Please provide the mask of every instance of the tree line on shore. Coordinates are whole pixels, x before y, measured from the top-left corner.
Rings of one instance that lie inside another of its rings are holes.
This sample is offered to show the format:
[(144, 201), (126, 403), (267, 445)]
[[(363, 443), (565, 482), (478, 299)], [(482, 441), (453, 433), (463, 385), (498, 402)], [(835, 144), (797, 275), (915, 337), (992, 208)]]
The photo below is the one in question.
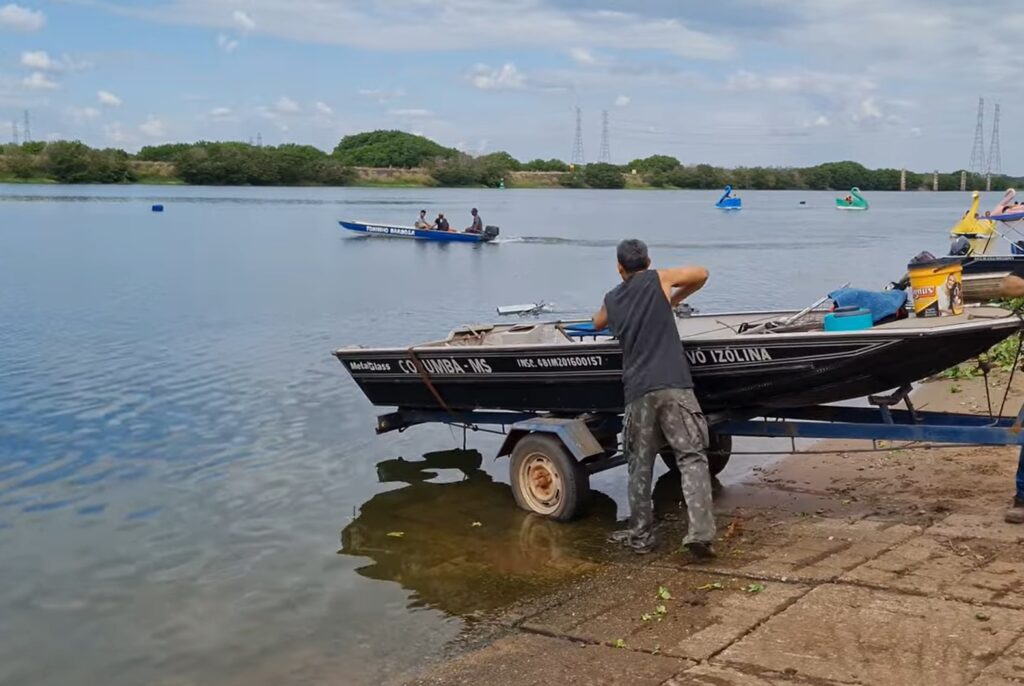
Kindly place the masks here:
[[(899, 190), (901, 173), (899, 169), (868, 169), (853, 161), (831, 162), (804, 168), (762, 167), (721, 168), (706, 164), (684, 165), (674, 156), (654, 155), (621, 165), (598, 163), (574, 166), (557, 159), (520, 161), (505, 151), (473, 156), (441, 145), (425, 137), (398, 131), (375, 131), (345, 136), (330, 154), (311, 145), (258, 146), (237, 142), (177, 143), (143, 147), (135, 156), (116, 148), (95, 149), (77, 141), (37, 142), (0, 146), (0, 178), (53, 180), (62, 183), (130, 183), (146, 179), (146, 167), (132, 162), (167, 162), (171, 179), (198, 185), (309, 185), (342, 186), (360, 182), (358, 167), (422, 171), (424, 183), (442, 186), (494, 186), (523, 184), (522, 176), (512, 181), (515, 172), (551, 172), (557, 185), (572, 188), (622, 188), (628, 186), (689, 189), (716, 189), (728, 184), (738, 189), (793, 190), (848, 189), (856, 185), (863, 190)], [(907, 189), (932, 188), (933, 175), (907, 171)], [(961, 171), (939, 174), (939, 190), (959, 190)], [(1022, 179), (1000, 176), (992, 178), (992, 190), (1000, 190), (1021, 183)], [(983, 189), (986, 180), (976, 175), (968, 175), (968, 188)]]

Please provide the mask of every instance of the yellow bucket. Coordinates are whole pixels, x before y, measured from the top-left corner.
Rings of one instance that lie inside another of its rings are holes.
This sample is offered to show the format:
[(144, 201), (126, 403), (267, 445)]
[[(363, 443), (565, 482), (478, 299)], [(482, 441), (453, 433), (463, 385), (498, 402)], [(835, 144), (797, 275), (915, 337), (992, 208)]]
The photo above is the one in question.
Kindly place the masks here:
[(936, 260), (908, 265), (914, 313), (919, 317), (954, 315), (963, 314), (962, 263), (957, 259), (941, 258)]

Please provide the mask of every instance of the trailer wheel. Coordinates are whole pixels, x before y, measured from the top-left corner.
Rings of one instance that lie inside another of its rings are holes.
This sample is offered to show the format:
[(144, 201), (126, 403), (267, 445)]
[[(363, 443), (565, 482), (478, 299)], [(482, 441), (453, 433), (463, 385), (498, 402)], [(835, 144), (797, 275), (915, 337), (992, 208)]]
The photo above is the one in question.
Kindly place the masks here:
[[(709, 472), (711, 476), (715, 476), (723, 470), (730, 460), (732, 448), (732, 435), (720, 434), (712, 432), (710, 436), (709, 445), (707, 452)], [(659, 453), (666, 467), (673, 472), (678, 472), (679, 470), (675, 455), (671, 448), (667, 447)]]
[(510, 475), (513, 494), (518, 507), (558, 521), (567, 521), (579, 514), (589, 491), (589, 474), (566, 451), (560, 441), (553, 436), (541, 433), (531, 433), (520, 440), (511, 453)]

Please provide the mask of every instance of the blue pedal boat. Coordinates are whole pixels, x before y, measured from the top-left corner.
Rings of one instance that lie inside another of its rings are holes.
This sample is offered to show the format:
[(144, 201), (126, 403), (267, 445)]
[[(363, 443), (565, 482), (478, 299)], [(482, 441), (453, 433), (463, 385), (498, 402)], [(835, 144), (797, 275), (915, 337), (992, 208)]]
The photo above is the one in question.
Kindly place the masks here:
[(727, 210), (738, 210), (742, 208), (742, 202), (741, 198), (732, 195), (733, 189), (730, 184), (724, 187), (724, 193), (718, 201), (715, 206), (720, 209)]
[(453, 231), (441, 231), (430, 229), (422, 229), (405, 226), (399, 226), (340, 220), (339, 224), (345, 229), (370, 236), (405, 238), (428, 241), (449, 242), (484, 243), (492, 241), (499, 235), (499, 226), (485, 226), (483, 233), (476, 234)]

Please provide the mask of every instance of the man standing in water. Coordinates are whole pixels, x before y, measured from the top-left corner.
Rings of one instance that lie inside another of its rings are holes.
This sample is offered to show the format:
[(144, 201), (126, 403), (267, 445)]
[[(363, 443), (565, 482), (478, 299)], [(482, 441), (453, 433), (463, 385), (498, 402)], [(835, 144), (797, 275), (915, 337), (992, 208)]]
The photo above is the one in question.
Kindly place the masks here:
[(646, 244), (636, 238), (621, 241), (617, 249), (618, 270), (623, 282), (606, 294), (602, 308), (592, 319), (597, 329), (608, 326), (620, 342), (623, 352), (623, 383), (625, 400), (624, 449), (628, 461), (630, 518), (628, 528), (613, 533), (611, 540), (625, 544), (638, 553), (650, 552), (656, 545), (651, 494), (654, 459), (667, 442), (674, 452), (681, 472), (683, 494), (687, 505), (689, 526), (682, 545), (698, 558), (708, 558), (714, 555), (711, 545), (715, 535), (710, 478), (706, 453), (709, 437), (707, 424), (695, 395), (689, 365), (680, 340), (673, 309), (705, 284), (709, 274), (705, 268), (697, 266), (652, 270)]

